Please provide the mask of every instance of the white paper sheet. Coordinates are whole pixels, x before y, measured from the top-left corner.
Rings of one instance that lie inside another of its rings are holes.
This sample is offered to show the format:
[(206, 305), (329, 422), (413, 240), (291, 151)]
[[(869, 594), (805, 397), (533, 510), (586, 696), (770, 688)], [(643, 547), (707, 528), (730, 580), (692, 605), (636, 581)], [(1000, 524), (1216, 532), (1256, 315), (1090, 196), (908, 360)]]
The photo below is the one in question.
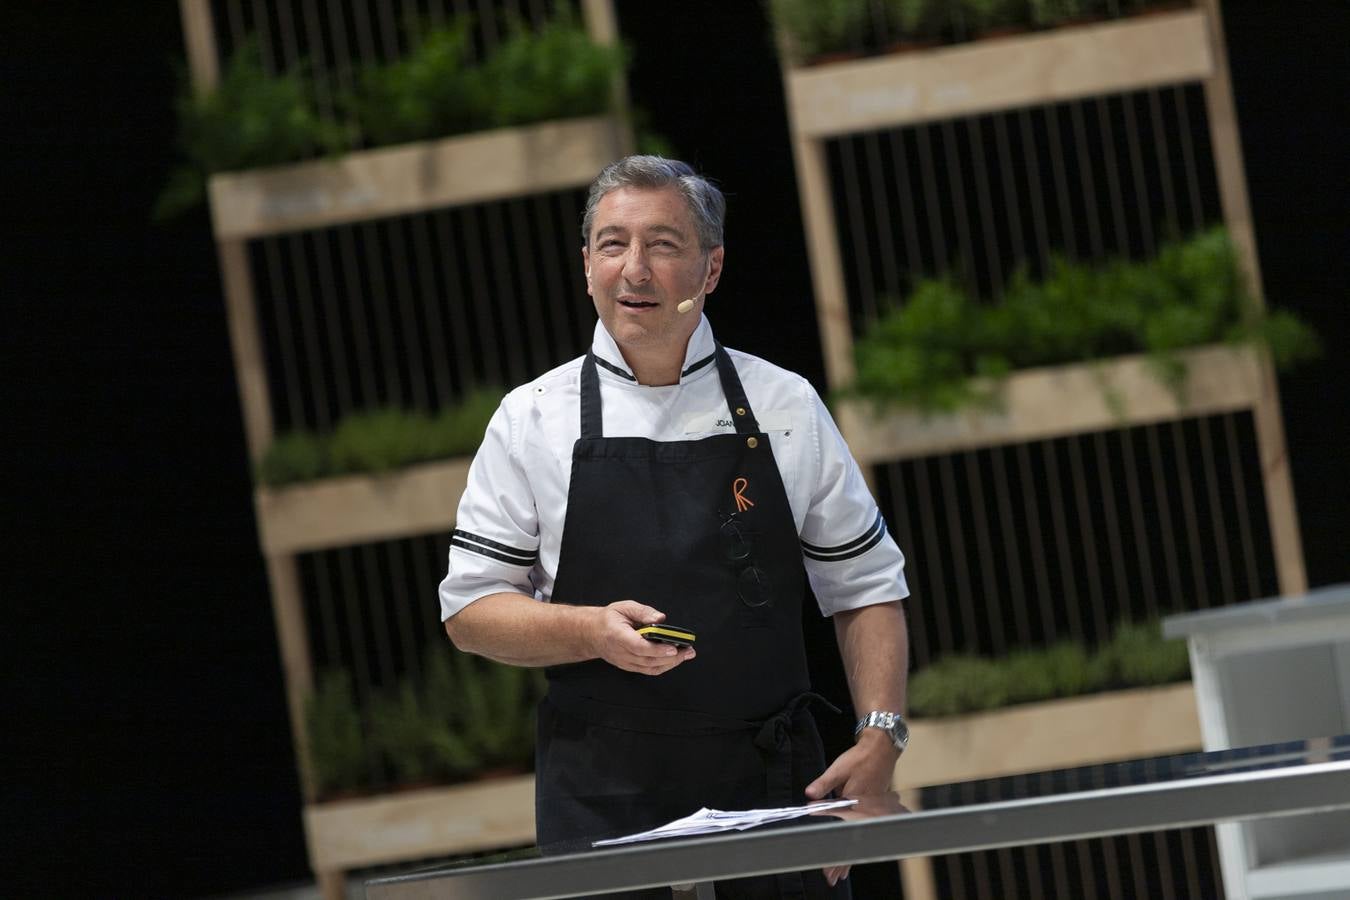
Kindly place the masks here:
[(825, 801), (801, 806), (737, 811), (726, 811), (703, 808), (690, 815), (650, 830), (622, 837), (592, 842), (596, 847), (733, 830), (743, 830), (767, 823), (787, 820), (835, 809), (848, 807), (858, 803), (853, 799)]

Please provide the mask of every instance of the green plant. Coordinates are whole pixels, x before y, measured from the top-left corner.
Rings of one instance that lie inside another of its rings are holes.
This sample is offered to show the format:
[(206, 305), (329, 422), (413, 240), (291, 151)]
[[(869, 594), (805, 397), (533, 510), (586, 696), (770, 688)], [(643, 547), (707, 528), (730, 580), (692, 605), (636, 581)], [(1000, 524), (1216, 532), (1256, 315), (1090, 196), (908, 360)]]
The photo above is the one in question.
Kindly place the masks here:
[(468, 62), (467, 19), (459, 18), (450, 24), (414, 33), (420, 34), (409, 56), (385, 65), (367, 65), (360, 71), (356, 89), (347, 98), (345, 103), (369, 143), (376, 145), (392, 144), (469, 131), (485, 124), (479, 73)]
[(501, 390), (486, 388), (471, 392), (458, 403), (443, 409), (433, 416), (395, 408), (352, 414), (341, 419), (331, 436), (319, 437), (302, 430), (277, 437), (257, 466), (257, 479), (264, 484), (276, 486), (340, 474), (381, 473), (420, 462), (466, 455), (474, 451), (501, 401)]
[(305, 716), (309, 756), (318, 788), (324, 792), (350, 788), (364, 784), (368, 778), (367, 749), (360, 718), (353, 695), (350, 676), (339, 669), (321, 672), (316, 690), (305, 702)]
[(1083, 0), (1027, 0), (1029, 16), (1032, 24), (1043, 27), (1050, 27), (1075, 18), (1088, 14), (1088, 4)]
[(1134, 624), (1123, 622), (1117, 626), (1110, 642), (1099, 651), (1112, 681), (1120, 684), (1141, 686), (1169, 683), (1186, 677), (1189, 672), (1189, 657), (1186, 642), (1179, 640), (1161, 640), (1157, 622)]
[(946, 716), (991, 709), (1010, 704), (1043, 701), (1058, 697), (1070, 697), (1109, 689), (1162, 684), (1184, 679), (1190, 670), (1185, 642), (1163, 639), (1157, 621), (1137, 624), (1122, 622), (1117, 625), (1110, 641), (1091, 654), (1077, 642), (1060, 642), (1046, 649), (1021, 651), (999, 660), (963, 655), (948, 656), (915, 673), (909, 680), (909, 706), (916, 716)]
[(1013, 274), (1000, 304), (978, 303), (950, 278), (920, 281), (903, 307), (889, 309), (856, 344), (857, 374), (854, 386), (842, 393), (934, 412), (948, 412), (966, 406), (996, 405), (1000, 379), (1014, 369), (1101, 359), (1127, 353), (1147, 352), (1156, 375), (1183, 400), (1186, 372), (1180, 349), (1210, 342), (1263, 342), (1283, 368), (1318, 354), (1317, 336), (1287, 313), (1263, 313), (1243, 287), (1234, 251), (1223, 228), (1216, 228), (1162, 247), (1155, 259), (1140, 263), (1117, 260), (1096, 267), (1053, 258), (1044, 279), (1034, 282), (1023, 269)]
[(934, 37), (940, 32), (942, 21), (949, 13), (943, 0), (885, 0), (884, 7), (886, 19), (890, 27), (895, 29), (900, 35), (910, 38), (923, 38)]
[(162, 219), (175, 215), (202, 202), (208, 174), (259, 167), (341, 152), (351, 143), (347, 130), (319, 113), (305, 65), (285, 75), (269, 75), (264, 68), (256, 41), (247, 41), (234, 51), (225, 67), (218, 85), (209, 92), (194, 91), (185, 74), (180, 75), (180, 90), (176, 105), (179, 123), (177, 146), (188, 162), (175, 170), (157, 202), (155, 216)]
[(910, 678), (908, 690), (910, 710), (915, 714), (922, 716), (945, 716), (1000, 707), (1008, 702), (1008, 681), (998, 664), (993, 661), (971, 656), (948, 656)]
[(257, 465), (257, 477), (260, 482), (271, 486), (315, 479), (322, 476), (328, 470), (328, 464), (325, 445), (322, 440), (308, 431), (301, 430), (278, 436)]
[(772, 20), (787, 33), (791, 46), (791, 54), (797, 63), (806, 63), (824, 54), (861, 49), (864, 31), (869, 13), (867, 0), (770, 0)]
[(975, 31), (997, 28), (1026, 22), (1026, 12), (1023, 6), (1015, 0), (960, 0), (961, 16), (966, 27)]
[(568, 6), (563, 5), (557, 15), (536, 31), (515, 20), (507, 37), (484, 62), (478, 76), (481, 103), (489, 124), (501, 127), (518, 125), (542, 120), (599, 114), (609, 109), (613, 80), (625, 69), (627, 53), (621, 45), (596, 45), (575, 19)]
[(500, 664), (456, 652), (452, 656), (454, 722), (480, 767), (499, 765), (524, 765), (531, 760), (535, 743), (534, 708), (545, 689), (542, 670)]

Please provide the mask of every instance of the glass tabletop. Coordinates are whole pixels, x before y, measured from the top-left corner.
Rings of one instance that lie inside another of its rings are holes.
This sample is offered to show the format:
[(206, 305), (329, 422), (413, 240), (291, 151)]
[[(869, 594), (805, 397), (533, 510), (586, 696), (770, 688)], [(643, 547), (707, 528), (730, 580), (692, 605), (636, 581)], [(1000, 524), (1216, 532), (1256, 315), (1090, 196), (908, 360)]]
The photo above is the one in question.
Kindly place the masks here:
[(443, 862), (372, 880), (367, 885), (367, 897), (549, 897), (849, 863), (856, 863), (1243, 819), (1350, 808), (1350, 734), (1219, 751), (1190, 753), (1035, 773), (926, 789), (923, 811), (908, 811), (894, 793), (863, 798), (853, 807), (740, 832), (652, 841), (609, 848), (592, 848), (590, 835), (572, 842)]

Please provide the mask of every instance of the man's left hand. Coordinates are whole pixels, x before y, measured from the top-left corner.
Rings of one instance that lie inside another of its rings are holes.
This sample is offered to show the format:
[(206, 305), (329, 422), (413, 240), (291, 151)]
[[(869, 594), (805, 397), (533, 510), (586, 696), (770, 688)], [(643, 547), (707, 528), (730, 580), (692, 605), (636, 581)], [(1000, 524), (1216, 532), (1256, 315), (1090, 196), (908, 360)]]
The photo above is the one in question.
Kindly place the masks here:
[(839, 797), (852, 799), (881, 794), (890, 790), (895, 766), (899, 752), (886, 734), (877, 729), (864, 729), (855, 745), (839, 756), (820, 777), (805, 788), (805, 795), (812, 800), (823, 799), (836, 790)]
[[(835, 790), (841, 798), (854, 799), (879, 795), (890, 791), (899, 752), (886, 734), (876, 729), (863, 729), (854, 746), (843, 753), (816, 780), (806, 787), (805, 794), (810, 801), (823, 799)], [(848, 876), (851, 866), (835, 866), (822, 870), (831, 887)]]

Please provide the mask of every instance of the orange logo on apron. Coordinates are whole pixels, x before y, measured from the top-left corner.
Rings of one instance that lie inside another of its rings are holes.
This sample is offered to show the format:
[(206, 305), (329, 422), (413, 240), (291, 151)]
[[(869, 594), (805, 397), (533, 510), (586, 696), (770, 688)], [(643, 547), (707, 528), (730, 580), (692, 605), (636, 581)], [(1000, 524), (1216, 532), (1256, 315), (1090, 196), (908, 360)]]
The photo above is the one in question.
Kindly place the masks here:
[(733, 493), (738, 512), (744, 512), (750, 507), (755, 506), (754, 502), (744, 495), (743, 492), (748, 486), (748, 479), (741, 477), (737, 477), (733, 483)]

